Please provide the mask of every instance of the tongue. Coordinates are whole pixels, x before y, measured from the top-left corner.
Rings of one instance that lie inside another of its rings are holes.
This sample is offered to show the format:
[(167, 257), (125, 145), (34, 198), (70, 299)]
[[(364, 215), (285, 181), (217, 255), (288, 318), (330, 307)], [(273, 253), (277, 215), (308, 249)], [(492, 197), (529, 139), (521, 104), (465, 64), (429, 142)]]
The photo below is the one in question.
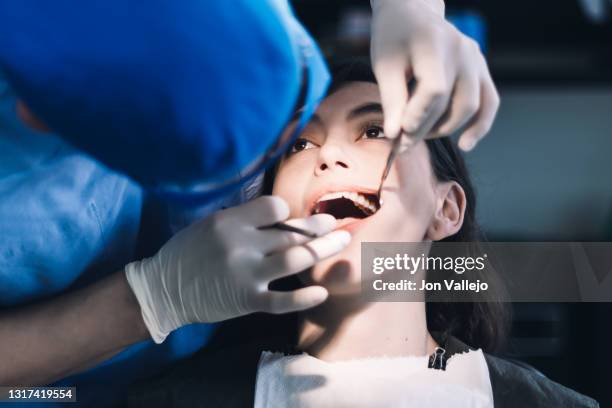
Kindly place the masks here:
[(365, 212), (355, 205), (352, 200), (345, 198), (340, 198), (336, 199), (323, 201), (318, 203), (316, 208), (315, 213), (327, 213), (333, 216), (337, 219), (350, 218), (365, 218), (366, 216)]

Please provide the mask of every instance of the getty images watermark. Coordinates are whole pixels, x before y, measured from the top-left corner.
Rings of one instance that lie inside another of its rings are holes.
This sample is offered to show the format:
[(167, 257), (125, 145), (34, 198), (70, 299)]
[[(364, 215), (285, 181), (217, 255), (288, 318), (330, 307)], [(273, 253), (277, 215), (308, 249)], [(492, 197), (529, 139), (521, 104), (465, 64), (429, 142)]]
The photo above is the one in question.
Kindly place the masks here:
[(485, 271), (487, 254), (475, 257), (471, 256), (430, 256), (423, 253), (419, 255), (405, 253), (392, 256), (377, 256), (372, 261), (372, 274), (381, 275), (386, 272), (396, 273), (398, 271), (403, 271), (413, 276), (420, 271), (441, 272), (441, 271), (454, 273), (454, 277), (437, 281), (428, 281), (424, 279), (404, 279), (387, 282), (380, 277), (372, 282), (372, 286), (375, 291), (444, 291), (473, 291), (477, 293), (488, 289), (489, 284), (478, 279), (473, 282), (460, 277), (466, 272)]
[(476, 242), (396, 243), (362, 243), (361, 274), (362, 294), (370, 301), (407, 301), (466, 302), (509, 301), (518, 302), (610, 302), (612, 298), (612, 242), (530, 242), (516, 243), (494, 242), (484, 243)]

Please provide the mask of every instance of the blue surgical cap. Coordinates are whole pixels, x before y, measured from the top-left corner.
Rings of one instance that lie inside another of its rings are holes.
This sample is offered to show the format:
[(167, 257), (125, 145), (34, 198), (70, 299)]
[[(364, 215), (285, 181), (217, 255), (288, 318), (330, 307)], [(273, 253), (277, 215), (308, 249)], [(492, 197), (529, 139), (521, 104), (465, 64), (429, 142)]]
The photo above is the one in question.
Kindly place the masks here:
[(300, 95), (305, 93), (306, 112), (310, 114), (325, 92), (329, 75), (319, 49), (293, 15), (286, 1), (278, 0), (179, 0), (90, 0), (21, 0), (0, 2), (0, 68), (25, 104), (52, 129), (74, 145), (153, 190), (191, 194), (217, 181), (234, 177), (268, 151), (275, 143), (295, 109)]

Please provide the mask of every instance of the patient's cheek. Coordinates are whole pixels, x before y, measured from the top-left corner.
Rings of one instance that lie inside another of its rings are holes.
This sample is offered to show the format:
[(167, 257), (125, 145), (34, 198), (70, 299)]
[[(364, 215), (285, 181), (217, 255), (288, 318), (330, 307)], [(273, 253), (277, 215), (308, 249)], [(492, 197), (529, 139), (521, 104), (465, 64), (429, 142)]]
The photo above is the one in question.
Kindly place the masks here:
[(396, 198), (398, 218), (403, 218), (398, 225), (404, 225), (403, 233), (412, 236), (422, 237), (421, 233), (425, 232), (436, 210), (435, 182), (427, 148), (423, 143), (412, 150), (398, 160), (389, 177), (389, 181), (395, 188), (396, 194), (388, 199)]
[(272, 194), (281, 198), (287, 202), (290, 210), (290, 218), (302, 217), (302, 210), (301, 203), (298, 199), (300, 196), (299, 180), (294, 177), (292, 183), (291, 171), (286, 171), (281, 168), (276, 176), (272, 191)]
[[(378, 241), (395, 242), (419, 242), (423, 240), (426, 234), (428, 227), (428, 219), (424, 216), (416, 216), (410, 212), (397, 211), (394, 216), (385, 223), (386, 231), (382, 234), (385, 238)], [(402, 204), (397, 204), (400, 209)]]
[(400, 241), (413, 242), (422, 240), (434, 213), (436, 205), (433, 190), (426, 176), (420, 175), (416, 172), (409, 173), (410, 181), (405, 182), (400, 185), (397, 171), (393, 171), (389, 177), (390, 193), (383, 197), (384, 203), (380, 211), (380, 218), (372, 229), (375, 234), (376, 241)]

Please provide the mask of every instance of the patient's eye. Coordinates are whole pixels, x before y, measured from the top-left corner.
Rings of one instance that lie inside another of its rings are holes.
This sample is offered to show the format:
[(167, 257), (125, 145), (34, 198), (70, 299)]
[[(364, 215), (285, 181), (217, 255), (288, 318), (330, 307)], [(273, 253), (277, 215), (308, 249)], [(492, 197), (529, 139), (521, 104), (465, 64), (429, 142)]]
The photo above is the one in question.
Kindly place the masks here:
[(307, 150), (312, 148), (316, 146), (311, 142), (306, 139), (302, 138), (297, 138), (290, 151), (290, 155), (291, 154), (306, 150)]
[(385, 137), (384, 132), (382, 127), (378, 125), (369, 125), (364, 128), (364, 129), (362, 137), (368, 139), (374, 139), (383, 138)]

